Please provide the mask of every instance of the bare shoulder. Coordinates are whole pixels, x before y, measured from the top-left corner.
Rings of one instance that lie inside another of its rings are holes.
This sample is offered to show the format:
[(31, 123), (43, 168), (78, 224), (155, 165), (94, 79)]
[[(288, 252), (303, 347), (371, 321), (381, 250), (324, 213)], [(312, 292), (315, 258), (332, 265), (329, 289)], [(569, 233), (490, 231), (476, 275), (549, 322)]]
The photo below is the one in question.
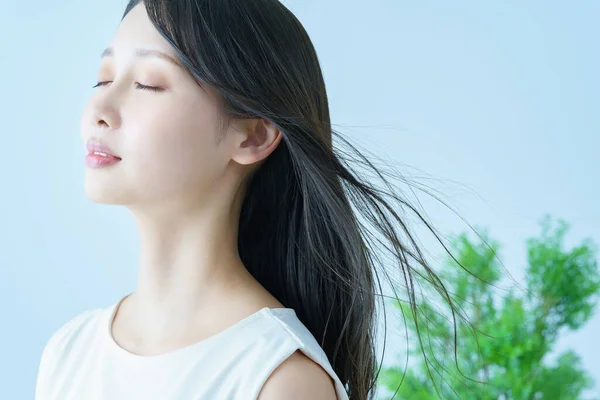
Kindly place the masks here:
[(276, 368), (265, 383), (258, 397), (258, 400), (272, 400), (284, 398), (290, 400), (310, 399), (319, 400), (336, 400), (337, 398), (333, 381), (329, 374), (318, 364), (312, 360), (299, 350), (297, 350)]

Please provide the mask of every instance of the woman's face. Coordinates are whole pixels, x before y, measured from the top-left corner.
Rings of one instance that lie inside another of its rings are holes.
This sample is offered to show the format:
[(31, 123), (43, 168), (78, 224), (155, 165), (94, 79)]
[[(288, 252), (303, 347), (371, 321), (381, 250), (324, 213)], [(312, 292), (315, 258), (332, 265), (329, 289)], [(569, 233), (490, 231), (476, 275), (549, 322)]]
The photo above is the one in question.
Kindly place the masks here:
[[(184, 68), (178, 65), (177, 55), (168, 43), (155, 29), (149, 20), (144, 6), (141, 2), (124, 18), (117, 30), (109, 47), (110, 51), (101, 59), (96, 82), (106, 82), (97, 88), (86, 106), (81, 119), (81, 132), (85, 147), (89, 139), (98, 139), (122, 159), (115, 164), (103, 167), (86, 166), (85, 192), (88, 197), (95, 202), (129, 205), (173, 203), (183, 198), (194, 201), (211, 192), (231, 161), (232, 142), (227, 136), (217, 145), (219, 115), (215, 93), (209, 88), (203, 91)], [(156, 87), (158, 91), (146, 90), (141, 85)], [(157, 56), (156, 50), (175, 60)]]

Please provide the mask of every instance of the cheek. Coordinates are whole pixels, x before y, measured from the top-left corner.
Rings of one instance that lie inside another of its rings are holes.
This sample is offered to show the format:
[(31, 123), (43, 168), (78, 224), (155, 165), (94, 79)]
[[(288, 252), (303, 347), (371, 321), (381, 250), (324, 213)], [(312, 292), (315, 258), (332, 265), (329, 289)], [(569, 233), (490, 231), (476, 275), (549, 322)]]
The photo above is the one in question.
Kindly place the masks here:
[(145, 119), (136, 118), (136, 129), (127, 130), (127, 143), (128, 153), (132, 153), (131, 166), (135, 172), (136, 182), (143, 184), (146, 190), (159, 192), (163, 195), (186, 191), (191, 187), (200, 189), (208, 184), (217, 171), (219, 153), (215, 143), (215, 134), (214, 121), (202, 114), (187, 112), (185, 108), (167, 110), (163, 108), (160, 113), (146, 113)]

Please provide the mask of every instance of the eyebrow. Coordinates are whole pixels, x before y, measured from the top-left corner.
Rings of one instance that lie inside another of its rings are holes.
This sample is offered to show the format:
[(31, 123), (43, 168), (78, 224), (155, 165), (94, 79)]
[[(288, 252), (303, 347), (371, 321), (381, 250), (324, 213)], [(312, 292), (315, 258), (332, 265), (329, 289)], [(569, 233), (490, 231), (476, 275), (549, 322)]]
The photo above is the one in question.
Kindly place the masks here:
[[(153, 57), (158, 58), (164, 60), (181, 68), (183, 68), (182, 64), (174, 58), (167, 54), (163, 52), (156, 50), (137, 48), (135, 51), (135, 56), (139, 58), (146, 58)], [(101, 59), (106, 57), (113, 56), (114, 52), (113, 48), (109, 47), (104, 50), (101, 54)]]

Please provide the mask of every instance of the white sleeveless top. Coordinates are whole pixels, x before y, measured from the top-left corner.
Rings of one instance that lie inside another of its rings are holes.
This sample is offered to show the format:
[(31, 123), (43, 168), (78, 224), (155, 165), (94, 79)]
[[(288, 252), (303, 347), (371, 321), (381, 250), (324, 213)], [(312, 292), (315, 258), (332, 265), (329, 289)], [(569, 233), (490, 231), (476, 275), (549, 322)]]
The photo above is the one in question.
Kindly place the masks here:
[(41, 357), (35, 394), (35, 400), (131, 400), (135, 399), (156, 400), (255, 400), (268, 377), (278, 366), (298, 349), (321, 366), (334, 380), (338, 400), (348, 400), (347, 392), (332, 368), (324, 352), (310, 332), (301, 322), (291, 308), (263, 308), (213, 336), (185, 347), (166, 353), (154, 356), (142, 356), (131, 353), (119, 346), (112, 336), (110, 327), (117, 308), (125, 297), (108, 307), (84, 311), (61, 326), (48, 340)]

